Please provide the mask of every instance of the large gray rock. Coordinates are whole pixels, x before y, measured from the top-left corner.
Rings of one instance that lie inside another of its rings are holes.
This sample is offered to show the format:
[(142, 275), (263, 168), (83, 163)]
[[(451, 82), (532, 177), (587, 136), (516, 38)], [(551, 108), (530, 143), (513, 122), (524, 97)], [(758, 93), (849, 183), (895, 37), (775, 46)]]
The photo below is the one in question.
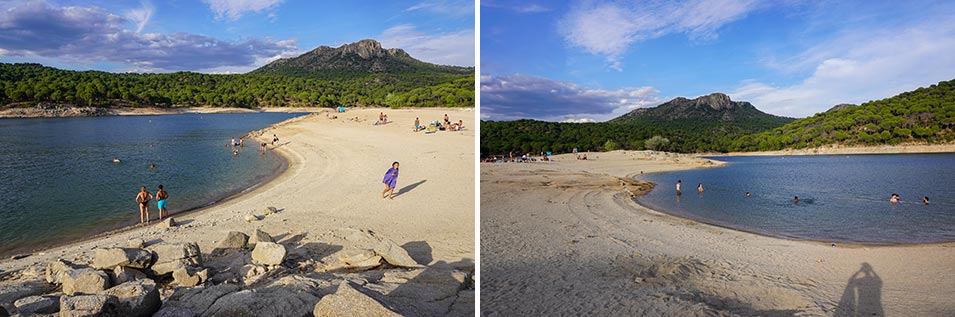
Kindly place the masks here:
[(146, 248), (153, 252), (155, 256), (155, 263), (149, 268), (157, 275), (163, 275), (171, 273), (178, 268), (186, 266), (201, 267), (202, 263), (201, 253), (199, 247), (196, 243), (160, 243)]
[(217, 248), (224, 249), (236, 249), (245, 248), (249, 240), (249, 236), (241, 232), (235, 231), (230, 231), (227, 235), (227, 237), (218, 243)]
[(113, 269), (111, 277), (113, 285), (117, 285), (136, 280), (144, 279), (148, 278), (145, 273), (136, 269), (119, 266)]
[(13, 303), (16, 308), (16, 311), (22, 316), (31, 316), (39, 314), (49, 314), (56, 313), (60, 310), (59, 307), (60, 301), (58, 296), (51, 296), (48, 295), (44, 296), (31, 296), (22, 298)]
[(145, 240), (141, 238), (134, 238), (127, 240), (127, 246), (130, 248), (143, 248), (145, 245)]
[(261, 242), (256, 244), (256, 246), (251, 255), (253, 261), (258, 264), (269, 265), (279, 265), (284, 261), (287, 254), (287, 251), (284, 245), (268, 242)]
[(117, 297), (103, 294), (92, 295), (60, 296), (60, 317), (107, 317), (118, 316), (117, 312), (119, 303)]
[(177, 285), (189, 287), (193, 287), (199, 285), (204, 282), (208, 279), (208, 269), (201, 269), (193, 267), (180, 267), (173, 271), (172, 275), (175, 283)]
[(292, 275), (283, 278), (263, 287), (231, 293), (220, 298), (204, 312), (202, 316), (310, 316), (312, 307), (318, 302), (319, 298), (318, 290), (326, 286), (320, 281), (299, 276)]
[(381, 265), (382, 257), (376, 254), (373, 250), (357, 249), (346, 249), (337, 252), (324, 259), (326, 265), (316, 270), (324, 272), (329, 271), (345, 270), (358, 271), (371, 269)]
[(46, 279), (48, 283), (55, 284), (61, 284), (61, 278), (65, 271), (70, 270), (76, 268), (73, 264), (67, 261), (61, 259), (57, 259), (47, 265), (46, 274)]
[(376, 300), (352, 288), (347, 281), (343, 281), (339, 286), (337, 291), (333, 294), (322, 297), (320, 301), (314, 306), (313, 315), (317, 317), (337, 317), (356, 316), (387, 317), (402, 316), (386, 308)]
[(168, 298), (162, 306), (160, 310), (153, 315), (155, 317), (195, 317), (204, 312), (220, 298), (226, 295), (239, 291), (241, 287), (234, 284), (221, 284), (202, 288), (183, 288), (179, 289)]
[(405, 249), (388, 239), (383, 239), (373, 247), (374, 251), (390, 264), (398, 267), (417, 268), (422, 266), (412, 259)]
[(9, 317), (10, 315), (9, 313), (4, 307), (0, 306), (0, 317)]
[(256, 229), (252, 236), (248, 239), (248, 246), (253, 249), (256, 243), (263, 242), (274, 242), (273, 238), (267, 233), (261, 230)]
[(151, 316), (160, 308), (161, 304), (160, 296), (155, 282), (149, 279), (143, 279), (124, 283), (111, 288), (105, 291), (105, 294), (115, 296), (118, 300), (118, 314), (121, 316), (139, 316), (146, 317)]
[(134, 248), (103, 248), (95, 250), (92, 267), (100, 269), (112, 269), (116, 267), (121, 266), (144, 269), (151, 265), (153, 260), (152, 253), (144, 249)]
[(63, 293), (68, 295), (81, 294), (96, 294), (110, 287), (110, 283), (109, 278), (107, 274), (100, 270), (89, 268), (79, 268), (65, 271), (61, 278)]
[(11, 310), (14, 308), (13, 303), (18, 299), (30, 296), (44, 294), (55, 291), (56, 287), (48, 283), (43, 278), (35, 278), (33, 279), (5, 281), (0, 282), (0, 307), (4, 307)]

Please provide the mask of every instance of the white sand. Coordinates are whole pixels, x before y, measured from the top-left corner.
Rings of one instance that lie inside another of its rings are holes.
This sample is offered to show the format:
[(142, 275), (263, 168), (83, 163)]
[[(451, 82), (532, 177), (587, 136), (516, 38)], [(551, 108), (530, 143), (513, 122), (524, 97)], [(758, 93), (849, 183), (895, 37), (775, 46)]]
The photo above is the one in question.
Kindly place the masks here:
[[(654, 315), (687, 316), (737, 315), (750, 316), (873, 316), (951, 316), (955, 315), (955, 243), (888, 247), (831, 246), (817, 242), (778, 239), (711, 226), (663, 214), (639, 206), (625, 193), (620, 181), (639, 173), (710, 166), (687, 158), (648, 160), (643, 152), (590, 153), (594, 161), (578, 161), (567, 155), (558, 156), (558, 162), (481, 164), (481, 312), (486, 315)], [(861, 273), (849, 281), (866, 263), (878, 277)]]
[[(0, 260), (0, 271), (8, 271), (61, 258), (81, 261), (88, 260), (94, 247), (125, 246), (128, 238), (143, 238), (149, 243), (159, 239), (169, 242), (198, 242), (203, 252), (208, 252), (232, 230), (248, 233), (260, 228), (280, 240), (296, 237), (302, 243), (327, 241), (333, 231), (345, 228), (369, 230), (405, 246), (413, 257), (432, 263), (444, 262), (464, 266), (473, 265), (474, 253), (474, 109), (366, 109), (349, 111), (333, 121), (321, 113), (283, 124), (265, 133), (269, 140), (274, 132), (280, 137), (278, 151), (288, 157), (290, 168), (272, 182), (239, 197), (187, 215), (173, 215), (183, 226), (165, 230), (156, 225), (119, 232), (85, 241), (36, 252), (21, 260)], [(430, 135), (412, 131), (414, 118), (421, 117), (422, 122), (441, 119), (446, 112), (454, 120), (462, 119), (469, 128), (462, 132), (441, 131)], [(394, 160), (401, 163), (395, 200), (382, 199), (380, 195), (384, 188), (381, 179)], [(251, 212), (261, 216), (269, 205), (282, 210), (259, 221), (248, 223), (242, 218)], [(381, 126), (372, 126), (380, 111), (384, 111), (393, 123)], [(138, 219), (138, 208), (131, 203), (128, 216)], [(243, 155), (256, 155), (257, 147), (247, 147)], [(173, 188), (170, 204), (176, 212), (176, 193)], [(153, 204), (151, 211), (154, 221), (158, 214)]]

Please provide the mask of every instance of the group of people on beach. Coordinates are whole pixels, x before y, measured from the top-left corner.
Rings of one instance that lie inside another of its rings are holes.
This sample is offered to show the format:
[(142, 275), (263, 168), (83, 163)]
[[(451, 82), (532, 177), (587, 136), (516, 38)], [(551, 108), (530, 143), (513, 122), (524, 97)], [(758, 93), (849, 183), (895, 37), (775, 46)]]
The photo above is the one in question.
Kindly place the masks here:
[(516, 163), (523, 163), (543, 161), (552, 161), (551, 157), (552, 153), (550, 152), (540, 152), (539, 156), (535, 157), (532, 153), (529, 152), (516, 156), (513, 150), (506, 155), (496, 155), (482, 159), (482, 162), (487, 163), (507, 163), (511, 162)]
[(425, 126), (420, 122), (420, 118), (416, 117), (414, 124), (414, 132), (416, 132), (424, 130), (428, 133), (432, 133), (438, 131), (460, 131), (464, 129), (464, 125), (463, 120), (458, 119), (458, 122), (452, 122), (447, 114), (445, 114), (442, 121), (434, 120), (429, 125)]
[[(238, 156), (241, 148), (244, 148), (244, 143), (243, 141), (245, 137), (241, 137), (237, 140), (234, 136), (229, 145), (232, 145), (232, 150), (233, 156)], [(264, 155), (267, 153), (269, 142), (263, 142), (259, 144), (260, 148), (260, 153)], [(270, 145), (274, 146), (277, 142), (278, 144), (279, 139), (276, 134), (274, 134)]]
[(155, 196), (148, 192), (145, 186), (141, 186), (141, 190), (136, 196), (135, 200), (139, 207), (141, 219), (141, 224), (148, 224), (150, 219), (149, 212), (149, 205), (152, 199), (156, 198), (156, 204), (159, 211), (159, 220), (163, 220), (163, 217), (168, 217), (167, 201), (170, 196), (168, 192), (164, 190), (163, 185), (159, 185)]

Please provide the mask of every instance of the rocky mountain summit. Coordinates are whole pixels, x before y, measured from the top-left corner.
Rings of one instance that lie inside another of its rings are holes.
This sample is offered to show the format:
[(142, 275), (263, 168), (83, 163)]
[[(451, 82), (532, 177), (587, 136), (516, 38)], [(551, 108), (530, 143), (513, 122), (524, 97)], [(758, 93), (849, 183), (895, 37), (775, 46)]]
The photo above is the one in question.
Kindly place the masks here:
[(359, 74), (386, 73), (398, 74), (405, 73), (433, 73), (466, 74), (472, 72), (474, 68), (437, 65), (417, 60), (400, 48), (384, 48), (378, 41), (367, 39), (337, 47), (321, 46), (297, 57), (279, 59), (251, 72), (255, 74), (276, 74), (309, 77), (319, 77), (346, 73)]

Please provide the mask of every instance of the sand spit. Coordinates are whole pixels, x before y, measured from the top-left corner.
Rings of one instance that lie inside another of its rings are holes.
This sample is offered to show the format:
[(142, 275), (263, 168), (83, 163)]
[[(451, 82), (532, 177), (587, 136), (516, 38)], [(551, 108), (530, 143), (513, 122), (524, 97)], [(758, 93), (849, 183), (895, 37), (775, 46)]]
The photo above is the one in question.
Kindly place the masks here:
[[(950, 298), (955, 292), (955, 244), (878, 247), (833, 247), (816, 242), (784, 240), (716, 227), (656, 212), (634, 203), (619, 181), (639, 173), (714, 166), (706, 160), (675, 154), (619, 151), (587, 155), (595, 160), (579, 161), (568, 155), (558, 156), (556, 162), (481, 164), (481, 254), (481, 313), (490, 316), (528, 315), (735, 316), (955, 316), (955, 303)], [(638, 181), (632, 186), (647, 188)]]
[[(152, 310), (154, 288), (162, 302), (158, 316), (309, 315), (344, 305), (362, 313), (414, 315), (473, 315), (474, 230), (474, 132), (413, 132), (413, 120), (419, 116), (423, 122), (440, 119), (445, 114), (470, 124), (474, 119), (473, 109), (416, 109), (408, 110), (364, 109), (336, 115), (321, 113), (293, 119), (252, 134), (264, 142), (276, 133), (281, 140), (272, 148), (288, 158), (290, 167), (276, 179), (244, 195), (193, 213), (175, 215), (175, 224), (154, 221), (151, 225), (37, 252), (21, 258), (0, 260), (0, 306), (11, 314), (57, 302), (62, 311), (84, 311), (90, 307), (121, 315)], [(381, 178), (393, 160), (402, 163), (395, 200), (381, 199)], [(393, 123), (378, 126), (372, 125), (383, 110)], [(130, 217), (139, 216), (135, 206), (130, 206)], [(318, 301), (332, 293), (328, 302), (318, 306)]]

